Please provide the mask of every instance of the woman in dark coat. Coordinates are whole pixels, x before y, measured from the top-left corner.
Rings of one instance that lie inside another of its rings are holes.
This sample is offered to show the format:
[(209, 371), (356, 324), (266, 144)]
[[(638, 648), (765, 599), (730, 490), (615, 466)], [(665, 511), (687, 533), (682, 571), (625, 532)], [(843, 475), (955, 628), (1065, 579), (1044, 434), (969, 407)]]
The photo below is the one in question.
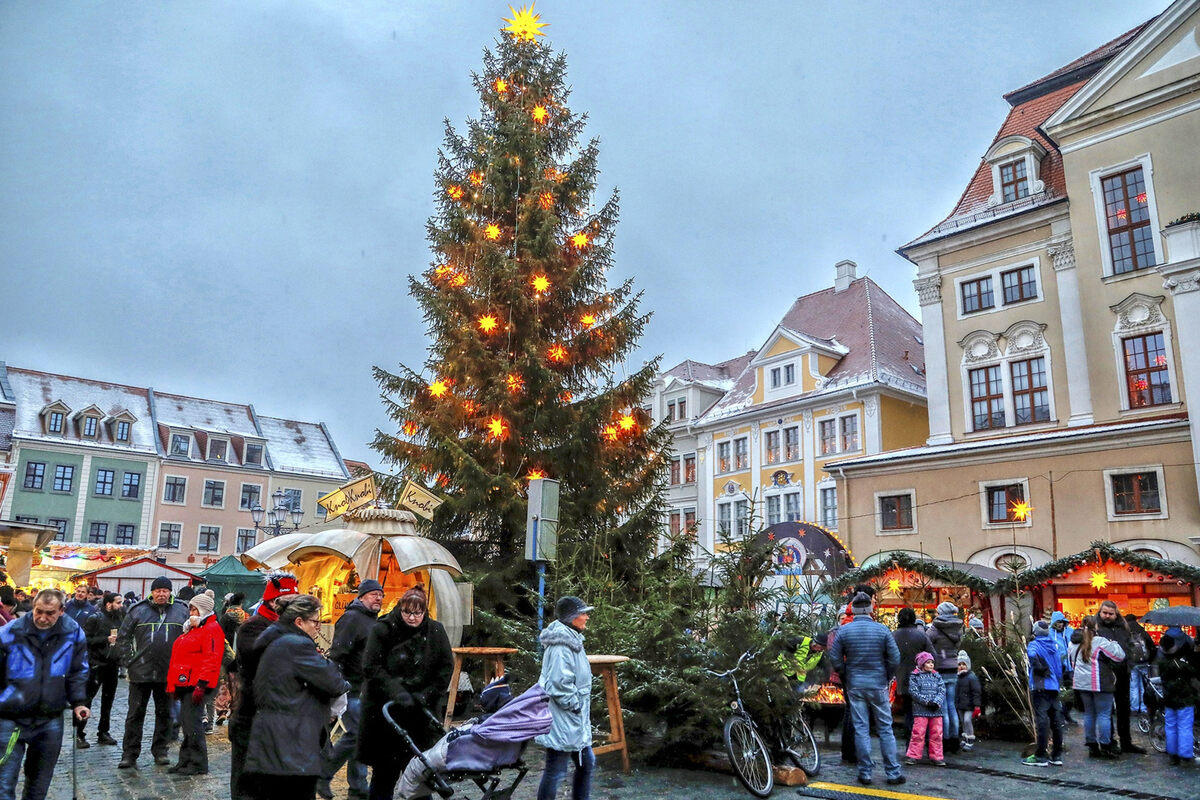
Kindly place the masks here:
[(313, 639), (320, 628), (320, 601), (310, 595), (296, 595), (279, 599), (277, 607), (279, 617), (276, 623), (262, 633), (254, 645), (262, 651), (253, 687), (257, 708), (253, 721), (243, 777), (254, 789), (256, 800), (312, 800), (321, 770), (321, 751), (327, 740), (327, 727), (331, 717), (331, 703), (350, 689), (337, 667), (317, 650)]
[(363, 658), (362, 718), (358, 742), (357, 761), (373, 767), (369, 793), (370, 800), (391, 800), (397, 782), (411, 758), (408, 748), (383, 717), (383, 705), (393, 700), (392, 716), (422, 750), (432, 746), (443, 734), (440, 722), (447, 697), (453, 658), (449, 640), (443, 625), (428, 618), (426, 594), (419, 587), (407, 591), (391, 612), (376, 623), (370, 633)]
[(897, 615), (897, 629), (892, 632), (900, 653), (900, 660), (896, 672), (896, 693), (903, 709), (906, 733), (911, 734), (913, 721), (913, 707), (912, 698), (909, 692), (909, 677), (916, 667), (916, 658), (919, 653), (926, 652), (932, 653), (934, 649), (927, 632), (917, 624), (915, 610), (910, 607), (901, 608)]

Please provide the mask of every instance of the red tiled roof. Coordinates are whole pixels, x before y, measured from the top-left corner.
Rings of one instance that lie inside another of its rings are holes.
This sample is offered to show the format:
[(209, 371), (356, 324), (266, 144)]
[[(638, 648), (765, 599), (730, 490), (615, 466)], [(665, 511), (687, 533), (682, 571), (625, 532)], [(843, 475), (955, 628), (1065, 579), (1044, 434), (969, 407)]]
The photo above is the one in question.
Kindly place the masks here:
[(364, 476), (373, 472), (370, 466), (364, 462), (348, 459), (344, 459), (344, 463), (352, 478), (355, 477)]

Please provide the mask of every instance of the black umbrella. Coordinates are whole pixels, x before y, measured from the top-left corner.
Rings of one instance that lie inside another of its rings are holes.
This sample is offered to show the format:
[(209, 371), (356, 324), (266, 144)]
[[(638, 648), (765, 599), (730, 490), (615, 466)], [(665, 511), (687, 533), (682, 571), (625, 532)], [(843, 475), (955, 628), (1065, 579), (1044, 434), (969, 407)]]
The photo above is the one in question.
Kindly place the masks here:
[(1200, 626), (1200, 608), (1192, 606), (1172, 606), (1167, 608), (1157, 609), (1149, 612), (1142, 617), (1140, 623), (1149, 624), (1164, 626)]

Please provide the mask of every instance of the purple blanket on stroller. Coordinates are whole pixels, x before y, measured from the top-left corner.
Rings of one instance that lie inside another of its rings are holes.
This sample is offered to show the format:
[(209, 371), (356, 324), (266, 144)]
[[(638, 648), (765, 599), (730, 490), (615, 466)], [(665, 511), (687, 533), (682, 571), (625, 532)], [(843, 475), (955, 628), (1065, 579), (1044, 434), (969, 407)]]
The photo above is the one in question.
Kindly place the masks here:
[(536, 736), (547, 733), (551, 727), (549, 699), (540, 685), (534, 684), (531, 688), (509, 702), (489, 717), (449, 743), (445, 769), (452, 771), (488, 771), (515, 763), (519, 758), (525, 744)]

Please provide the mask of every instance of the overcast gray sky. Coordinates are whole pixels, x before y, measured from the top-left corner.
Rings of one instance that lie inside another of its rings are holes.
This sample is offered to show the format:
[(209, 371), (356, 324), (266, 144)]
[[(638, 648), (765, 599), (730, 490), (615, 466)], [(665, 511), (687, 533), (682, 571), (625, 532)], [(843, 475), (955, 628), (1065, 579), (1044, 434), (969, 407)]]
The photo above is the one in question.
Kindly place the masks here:
[[(256, 0), (134, 3), (4, 0), (0, 12), (0, 357), (9, 364), (251, 404), (261, 413), (328, 423), (344, 457), (380, 461), (366, 445), (378, 425), (388, 430), (370, 365), (423, 364), (425, 339), (419, 310), (406, 291), (406, 277), (428, 264), (424, 225), (433, 208), (433, 172), (445, 117), (460, 127), (479, 107), (469, 79), (509, 13), (508, 3), (377, 0)], [(601, 138), (602, 198), (615, 186), (623, 198), (612, 283), (633, 275), (654, 315), (638, 358), (723, 360), (760, 345), (795, 297), (832, 284), (834, 262), (848, 257), (916, 314), (912, 267), (892, 251), (948, 214), (1007, 112), (1002, 94), (1036, 79), (1164, 10), (1167, 0), (939, 2), (680, 2), (540, 0), (550, 44), (568, 53), (572, 109), (589, 113), (588, 134)]]

